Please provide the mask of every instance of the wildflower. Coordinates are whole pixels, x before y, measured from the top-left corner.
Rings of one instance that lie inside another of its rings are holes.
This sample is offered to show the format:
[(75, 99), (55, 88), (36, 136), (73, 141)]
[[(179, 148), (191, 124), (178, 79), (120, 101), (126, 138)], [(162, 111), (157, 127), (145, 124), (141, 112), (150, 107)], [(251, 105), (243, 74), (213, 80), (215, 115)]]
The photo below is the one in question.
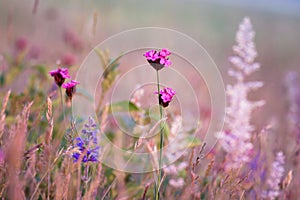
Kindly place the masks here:
[[(163, 107), (167, 107), (172, 100), (173, 96), (177, 93), (171, 88), (166, 87), (166, 88), (160, 90), (159, 95), (159, 104), (163, 106)], [(158, 92), (155, 92), (155, 94), (158, 94)]]
[(183, 187), (185, 183), (183, 179), (184, 178), (179, 177), (181, 178), (175, 179), (170, 179), (169, 182), (170, 185), (175, 188), (179, 188)]
[(65, 79), (70, 78), (68, 69), (66, 68), (59, 68), (57, 69), (49, 72), (49, 74), (53, 77), (54, 77), (56, 84), (60, 87), (61, 87), (65, 80)]
[(75, 64), (77, 60), (76, 56), (70, 53), (66, 53), (68, 54), (63, 55), (61, 59), (61, 64), (65, 66), (71, 66)]
[[(88, 149), (86, 144), (83, 140), (83, 139), (79, 137), (77, 138), (76, 139), (76, 143), (75, 148), (77, 148), (77, 151), (74, 152), (72, 156), (74, 158), (74, 162), (77, 162), (82, 155), (82, 157), (82, 162), (86, 163), (87, 162), (96, 162), (98, 161), (98, 157), (100, 148), (98, 145), (97, 147)], [(83, 155), (81, 154), (85, 154)]]
[(164, 48), (164, 49), (160, 50), (162, 51), (151, 50), (145, 53), (144, 55), (151, 66), (157, 70), (159, 70), (163, 68), (163, 67), (167, 67), (171, 65), (173, 63), (169, 60), (168, 56), (171, 54), (170, 51)]
[(276, 155), (275, 161), (273, 162), (269, 179), (267, 180), (268, 190), (265, 191), (264, 190), (262, 194), (263, 198), (267, 198), (272, 200), (279, 196), (280, 192), (280, 186), (281, 180), (284, 174), (284, 161), (285, 157), (282, 152), (278, 152)]
[(66, 29), (65, 31), (64, 29), (63, 36), (64, 42), (68, 45), (73, 49), (79, 51), (81, 51), (84, 47), (83, 42), (80, 38), (76, 33), (76, 32), (70, 29)]
[(66, 89), (66, 93), (69, 98), (72, 99), (73, 94), (76, 92), (76, 85), (77, 85), (80, 83), (74, 80), (73, 80), (70, 82), (65, 83), (61, 86)]
[(16, 40), (15, 45), (15, 49), (19, 52), (25, 51), (27, 49), (29, 45), (28, 39), (27, 38), (22, 36), (23, 37), (20, 37)]
[(74, 162), (76, 162), (81, 158), (82, 158), (82, 162), (86, 163), (87, 162), (97, 162), (98, 160), (100, 150), (100, 146), (98, 146), (97, 135), (99, 132), (99, 130), (96, 125), (94, 120), (90, 117), (81, 132), (81, 136), (76, 138), (75, 140), (75, 144), (73, 148), (74, 150), (72, 156), (74, 158)]
[(246, 82), (245, 78), (260, 68), (260, 65), (253, 61), (257, 55), (257, 52), (253, 40), (255, 35), (249, 18), (245, 18), (240, 25), (236, 37), (237, 44), (233, 48), (235, 55), (229, 58), (230, 61), (234, 67), (228, 71), (229, 75), (236, 79), (236, 83), (233, 85), (227, 85), (226, 91), (229, 102), (226, 113), (227, 115), (225, 119), (226, 131), (221, 132), (219, 136), (220, 141), (223, 148), (227, 153), (226, 169), (239, 168), (244, 163), (249, 162), (253, 146), (251, 142), (251, 134), (254, 128), (250, 123), (252, 110), (257, 107), (261, 106), (265, 103), (262, 101), (253, 102), (248, 99), (248, 95), (251, 90), (256, 90), (262, 86), (263, 82)]

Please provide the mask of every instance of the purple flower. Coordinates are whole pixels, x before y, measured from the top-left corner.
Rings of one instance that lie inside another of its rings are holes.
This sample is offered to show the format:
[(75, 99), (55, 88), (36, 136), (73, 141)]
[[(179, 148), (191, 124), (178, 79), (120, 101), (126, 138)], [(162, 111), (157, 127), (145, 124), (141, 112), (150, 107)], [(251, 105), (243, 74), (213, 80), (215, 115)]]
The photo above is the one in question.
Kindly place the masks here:
[(100, 151), (100, 146), (98, 146), (97, 135), (99, 132), (99, 130), (94, 120), (90, 117), (81, 132), (81, 136), (76, 138), (75, 140), (75, 144), (73, 147), (75, 150), (72, 156), (74, 160), (74, 162), (76, 162), (81, 158), (83, 163), (90, 162), (98, 162), (98, 159)]
[(159, 53), (159, 56), (161, 57), (165, 57), (164, 58), (170, 55), (172, 53), (167, 49), (166, 48), (162, 49)]
[(251, 123), (252, 113), (254, 109), (263, 105), (265, 101), (252, 101), (248, 98), (250, 91), (254, 91), (262, 87), (263, 83), (259, 81), (248, 81), (249, 76), (260, 68), (260, 65), (255, 60), (257, 53), (254, 41), (255, 34), (249, 18), (245, 18), (240, 25), (236, 35), (236, 40), (237, 44), (233, 46), (234, 56), (229, 57), (229, 59), (233, 66), (232, 68), (228, 70), (228, 74), (236, 79), (235, 83), (227, 85), (226, 92), (228, 99), (228, 104), (226, 109), (225, 130), (220, 132), (217, 136), (220, 140), (220, 143), (227, 154), (226, 155), (225, 170), (239, 169), (242, 165), (251, 161), (253, 150), (252, 135), (255, 128)]
[(66, 93), (69, 98), (72, 99), (73, 94), (76, 92), (76, 85), (77, 85), (80, 83), (74, 80), (73, 80), (70, 82), (65, 83), (61, 86), (66, 89)]
[(281, 190), (280, 185), (282, 178), (283, 178), (285, 169), (284, 170), (285, 158), (283, 152), (279, 151), (281, 152), (277, 152), (275, 160), (272, 164), (270, 172), (270, 176), (267, 180), (268, 190), (264, 190), (262, 194), (262, 197), (265, 198), (270, 199), (272, 200), (277, 198), (280, 194)]
[(82, 161), (83, 163), (90, 162), (97, 162), (98, 160), (99, 152), (100, 148), (101, 147), (97, 146), (93, 148), (89, 148), (88, 150), (88, 144), (86, 144), (82, 138), (78, 137), (79, 138), (76, 138), (77, 143), (75, 144), (75, 148), (77, 148), (77, 152), (73, 153), (72, 157), (74, 158), (74, 162), (76, 162), (78, 161), (80, 157), (82, 157)]
[(156, 68), (154, 69), (159, 70), (163, 68), (163, 67), (167, 67), (171, 65), (173, 63), (169, 60), (168, 56), (172, 53), (170, 51), (164, 48), (164, 49), (160, 50), (162, 51), (151, 50), (145, 53), (144, 55), (153, 68)]
[[(172, 100), (173, 96), (177, 93), (171, 88), (166, 87), (166, 88), (160, 90), (159, 95), (159, 104), (163, 106), (163, 107), (167, 107)], [(158, 92), (155, 92), (155, 94), (158, 94)]]
[(53, 77), (54, 77), (56, 84), (60, 87), (61, 87), (65, 80), (65, 79), (70, 78), (69, 72), (67, 68), (59, 68), (57, 69), (49, 72), (49, 74)]
[(157, 53), (155, 50), (151, 50), (149, 51), (144, 54), (144, 55), (148, 61), (155, 61), (160, 58), (159, 57), (158, 51)]

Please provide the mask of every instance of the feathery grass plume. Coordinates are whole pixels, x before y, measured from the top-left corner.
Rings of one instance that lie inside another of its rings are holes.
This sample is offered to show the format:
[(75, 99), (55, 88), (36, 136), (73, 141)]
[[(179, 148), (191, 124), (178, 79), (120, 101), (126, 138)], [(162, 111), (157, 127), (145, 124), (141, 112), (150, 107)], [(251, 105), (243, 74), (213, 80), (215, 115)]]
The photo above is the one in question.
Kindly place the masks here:
[(5, 96), (2, 103), (2, 108), (0, 114), (0, 143), (1, 145), (2, 136), (4, 131), (5, 123), (5, 119), (6, 117), (5, 112), (7, 105), (8, 101), (11, 91), (9, 90)]
[(287, 90), (288, 99), (289, 103), (289, 110), (288, 119), (290, 131), (297, 137), (297, 143), (300, 143), (300, 87), (299, 89), (300, 80), (296, 72), (290, 72), (286, 75), (285, 79), (285, 83)]
[(263, 106), (264, 102), (262, 101), (253, 102), (248, 99), (248, 95), (251, 90), (256, 90), (261, 87), (262, 87), (263, 83), (258, 81), (252, 82), (246, 81), (245, 78), (260, 68), (260, 64), (254, 61), (257, 55), (257, 53), (254, 42), (253, 42), (255, 34), (252, 28), (252, 25), (249, 18), (245, 18), (239, 26), (239, 29), (236, 35), (236, 39), (237, 45), (233, 46), (234, 56), (230, 57), (229, 60), (233, 66), (227, 73), (237, 81), (232, 85), (227, 85), (226, 89), (229, 105), (227, 106), (225, 123), (226, 127), (225, 131), (221, 132), (218, 137), (224, 150), (227, 152), (226, 163), (226, 170), (240, 168), (242, 165), (250, 160), (250, 153), (253, 148), (253, 144), (251, 142), (251, 134), (255, 128), (250, 124), (251, 114), (255, 107)]
[(48, 123), (48, 127), (46, 131), (45, 142), (46, 145), (49, 145), (51, 141), (52, 137), (53, 129), (53, 119), (52, 106), (52, 102), (50, 98), (48, 96), (47, 101), (47, 109), (46, 116)]
[(283, 153), (283, 152), (279, 151), (276, 155), (275, 161), (273, 162), (269, 177), (267, 180), (268, 190), (264, 191), (263, 190), (262, 197), (265, 198), (272, 200), (279, 196), (280, 194), (280, 184), (282, 179), (284, 175), (284, 169), (285, 157)]
[(17, 120), (16, 125), (11, 128), (10, 133), (12, 137), (10, 139), (10, 143), (8, 146), (7, 153), (6, 158), (7, 156), (8, 172), (8, 179), (9, 183), (8, 188), (8, 193), (9, 199), (25, 199), (25, 195), (23, 189), (23, 183), (20, 179), (20, 175), (22, 163), (24, 152), (25, 145), (27, 134), (27, 124), (29, 116), (30, 109), (33, 103), (34, 102), (28, 103), (30, 104), (25, 105), (20, 115), (17, 116)]

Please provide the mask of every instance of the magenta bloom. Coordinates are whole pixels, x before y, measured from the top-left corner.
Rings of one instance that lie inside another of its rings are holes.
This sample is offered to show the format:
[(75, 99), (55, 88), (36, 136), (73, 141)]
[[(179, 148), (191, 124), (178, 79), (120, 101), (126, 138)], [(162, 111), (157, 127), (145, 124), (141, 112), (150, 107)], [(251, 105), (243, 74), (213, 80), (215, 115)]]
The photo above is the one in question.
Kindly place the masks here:
[(164, 48), (164, 49), (160, 50), (162, 51), (151, 50), (145, 53), (144, 55), (149, 63), (150, 63), (152, 67), (153, 67), (157, 70), (159, 70), (163, 68), (163, 67), (167, 67), (171, 65), (173, 63), (169, 60), (168, 56), (172, 53), (170, 51)]
[(53, 77), (54, 77), (56, 84), (60, 87), (61, 87), (65, 80), (65, 79), (70, 78), (69, 72), (67, 68), (59, 68), (56, 70), (50, 71), (49, 74)]
[[(159, 104), (163, 106), (163, 107), (167, 107), (172, 100), (173, 96), (177, 93), (171, 88), (166, 87), (166, 88), (160, 90), (159, 95)], [(158, 92), (154, 92), (157, 94), (158, 94)]]
[(74, 80), (73, 80), (70, 82), (65, 83), (61, 86), (66, 89), (66, 93), (69, 98), (72, 99), (73, 94), (76, 92), (76, 85), (77, 85), (80, 83)]

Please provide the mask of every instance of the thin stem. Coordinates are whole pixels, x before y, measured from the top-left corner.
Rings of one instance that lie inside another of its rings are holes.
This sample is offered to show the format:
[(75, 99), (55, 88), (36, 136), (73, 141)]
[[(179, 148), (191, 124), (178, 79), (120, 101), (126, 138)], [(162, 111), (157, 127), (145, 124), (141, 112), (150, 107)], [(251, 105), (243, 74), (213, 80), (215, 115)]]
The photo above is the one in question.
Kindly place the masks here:
[[(158, 200), (160, 199), (159, 192), (159, 188), (161, 184), (162, 174), (162, 169), (161, 171), (162, 165), (162, 159), (163, 149), (162, 151), (164, 139), (163, 128), (164, 128), (160, 123), (160, 139), (159, 160), (158, 178), (158, 180), (156, 186), (156, 194), (155, 199)], [(160, 91), (159, 74), (157, 69), (156, 71), (157, 76), (157, 80), (158, 98), (158, 102), (160, 101), (160, 97), (159, 93)], [(162, 118), (162, 107), (159, 103), (160, 115), (160, 121)]]
[(63, 119), (66, 126), (66, 124), (65, 109), (64, 110), (63, 96), (62, 89), (63, 88), (59, 87), (60, 93), (61, 103), (61, 107), (63, 114)]

